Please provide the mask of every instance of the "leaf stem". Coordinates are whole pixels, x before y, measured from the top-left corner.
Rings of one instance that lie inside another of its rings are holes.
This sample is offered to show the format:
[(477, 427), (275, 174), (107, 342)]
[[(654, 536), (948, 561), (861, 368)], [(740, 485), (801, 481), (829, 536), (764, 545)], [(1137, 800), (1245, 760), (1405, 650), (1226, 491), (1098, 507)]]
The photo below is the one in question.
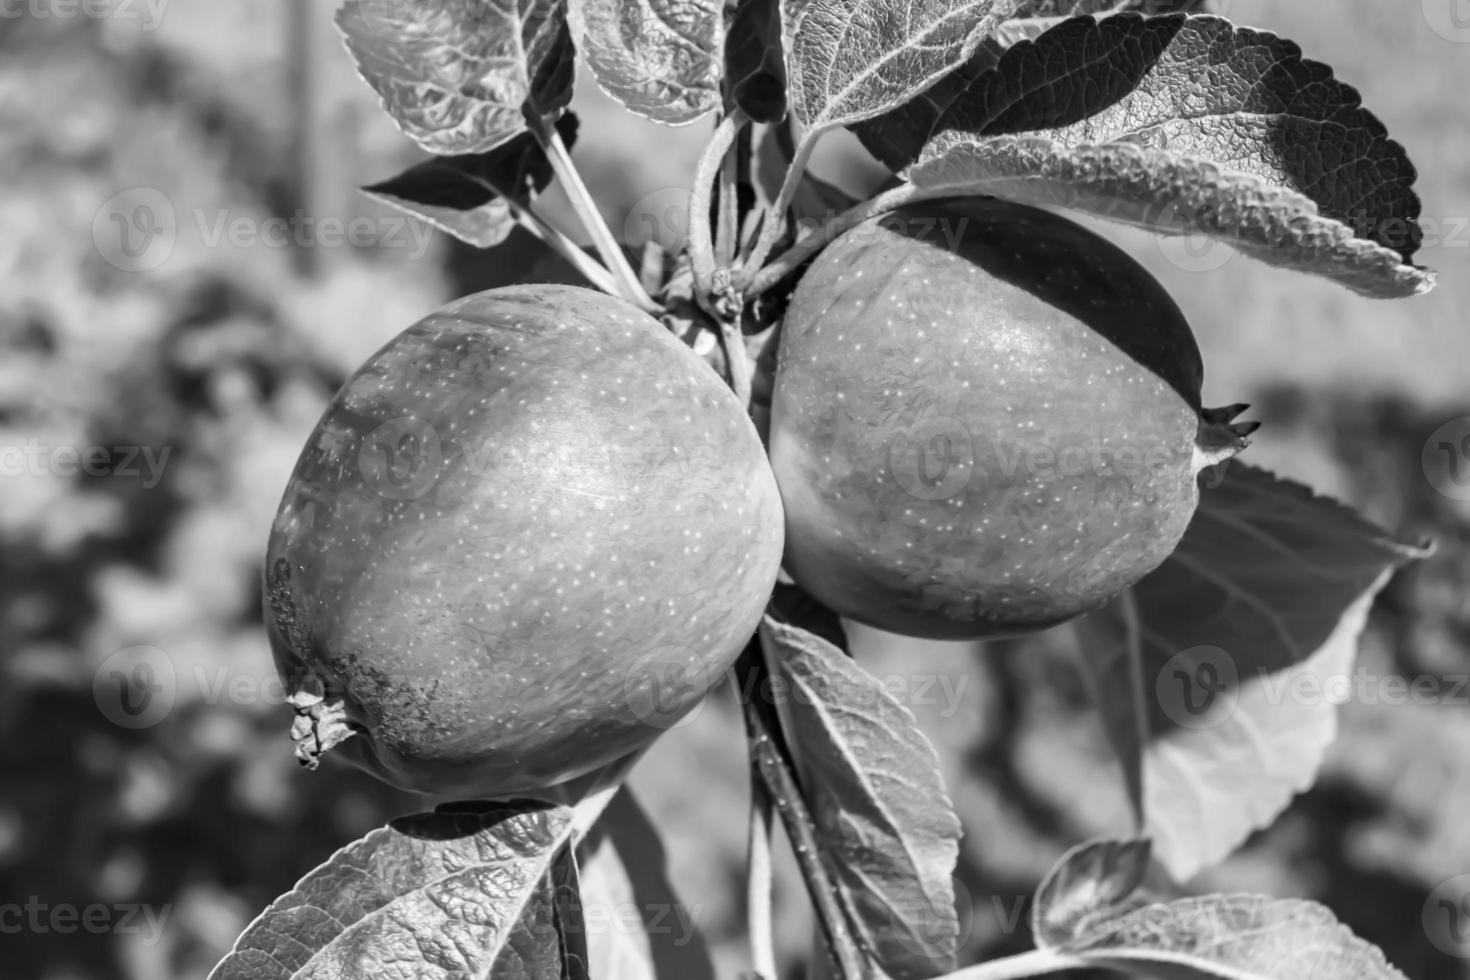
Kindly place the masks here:
[(694, 278), (696, 299), (703, 309), (720, 318), (714, 307), (716, 256), (710, 223), (713, 185), (726, 157), (740, 131), (749, 120), (744, 112), (736, 108), (722, 120), (700, 158), (695, 172), (689, 208), (687, 237), (689, 242), (691, 269)]
[(831, 221), (824, 224), (793, 245), (764, 268), (757, 270), (744, 289), (747, 297), (757, 296), (778, 283), (833, 239), (864, 221), (910, 203), (935, 198), (956, 196), (959, 192), (954, 187), (936, 188), (919, 188), (907, 183), (902, 183), (852, 207)]
[(943, 980), (1018, 980), (1061, 971), (1097, 966), (1084, 958), (1042, 949), (1034, 949), (1027, 952), (997, 959), (953, 972), (947, 975)]
[(772, 918), (772, 877), (771, 848), (773, 805), (768, 789), (754, 769), (751, 775), (751, 797), (748, 848), (747, 914), (753, 968), (763, 980), (778, 980), (779, 974), (774, 949)]
[(861, 980), (865, 975), (861, 954), (842, 909), (837, 903), (835, 888), (821, 858), (822, 849), (815, 833), (815, 825), (803, 798), (771, 707), (762, 701), (761, 682), (767, 675), (767, 668), (760, 654), (761, 642), (757, 637), (735, 665), (740, 689), (746, 693), (743, 701), (751, 763), (766, 787), (791, 844), (821, 926), (828, 954), (838, 969), (838, 980)]
[(510, 197), (504, 197), (514, 220), (522, 227), (564, 258), (597, 288), (616, 295), (619, 291), (610, 272), (590, 256), (563, 232), (548, 222), (528, 205), (522, 205)]
[(786, 213), (791, 204), (816, 144), (813, 134), (808, 133), (796, 146), (794, 155), (755, 246), (742, 265), (739, 285), (742, 292), (748, 292), (750, 284), (779, 240), (786, 227)]
[(719, 176), (719, 207), (715, 246), (715, 257), (718, 265), (728, 267), (734, 260), (738, 242), (739, 220), (739, 181), (740, 159), (743, 153), (742, 147), (749, 143), (749, 127), (742, 127), (737, 135), (735, 145), (723, 156)]
[(528, 112), (527, 117), (531, 130), (547, 154), (548, 158), (581, 222), (618, 287), (614, 292), (643, 309), (652, 312), (659, 309), (645, 290), (601, 214), (594, 199), (574, 164), (560, 135), (543, 120)]

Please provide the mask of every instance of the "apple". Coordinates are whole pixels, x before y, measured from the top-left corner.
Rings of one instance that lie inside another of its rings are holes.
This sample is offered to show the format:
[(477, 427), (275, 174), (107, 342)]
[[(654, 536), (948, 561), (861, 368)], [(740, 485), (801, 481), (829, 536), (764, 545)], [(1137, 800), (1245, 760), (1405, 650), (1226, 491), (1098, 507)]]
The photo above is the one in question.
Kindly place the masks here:
[(779, 497), (762, 445), (742, 406), (714, 372), (654, 319), (620, 300), (579, 287), (540, 285), (491, 289), (451, 303), (408, 328), (364, 363), (334, 397), (299, 458), (271, 530), (265, 568), (267, 632), (294, 711), (298, 757), (312, 767), (329, 748), (400, 788), (461, 799), (532, 795), (635, 753), (683, 716), (719, 681), (756, 627), (778, 572), (784, 530)]
[(914, 204), (852, 229), (820, 252), (795, 289), (782, 324), (772, 400), (770, 451), (787, 519), (786, 568), (795, 581), (839, 614), (891, 632), (926, 638), (980, 638), (1024, 633), (1060, 623), (1105, 602), (1158, 566), (1177, 545), (1197, 506), (1199, 471), (1240, 451), (1254, 426), (1232, 422), (1246, 406), (1201, 410), (1202, 365), (1196, 342), (1178, 306), (1144, 268), (1116, 246), (1053, 212), (1000, 199), (974, 197)]

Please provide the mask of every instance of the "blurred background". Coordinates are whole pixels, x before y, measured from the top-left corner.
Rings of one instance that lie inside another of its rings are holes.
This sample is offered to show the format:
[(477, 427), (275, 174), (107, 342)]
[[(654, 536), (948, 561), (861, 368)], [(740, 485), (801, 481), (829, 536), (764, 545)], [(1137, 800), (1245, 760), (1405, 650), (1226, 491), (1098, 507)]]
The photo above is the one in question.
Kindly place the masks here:
[[(452, 296), (537, 274), (533, 247), (478, 253), (376, 205), (355, 191), (419, 158), (360, 81), (331, 29), (328, 0), (108, 0), (91, 5), (34, 0), (0, 14), (0, 978), (167, 980), (203, 976), (258, 911), (341, 845), (419, 804), (346, 769), (297, 770), (259, 617), (258, 567), (270, 520), (302, 441), (346, 373), (395, 333)], [(1420, 167), (1427, 244), (1419, 260), (1440, 270), (1440, 288), (1423, 299), (1383, 304), (1216, 249), (1195, 250), (1108, 228), (1163, 279), (1192, 319), (1207, 360), (1206, 404), (1251, 401), (1264, 425), (1250, 459), (1352, 502), (1388, 528), (1436, 535), (1439, 554), (1396, 579), (1380, 599), (1363, 645), (1363, 663), (1381, 676), (1433, 677), (1442, 696), (1401, 704), (1360, 698), (1342, 708), (1342, 732), (1319, 782), (1233, 859), (1191, 885), (1320, 899), (1413, 978), (1470, 977), (1470, 689), (1470, 468), (1470, 275), (1470, 23), (1463, 2), (1229, 0), (1225, 14), (1289, 36), (1355, 86)], [(966, 830), (960, 876), (966, 957), (976, 959), (1024, 946), (1024, 898), (1062, 849), (1086, 836), (1125, 827), (1120, 783), (1059, 633), (978, 650), (860, 635), (859, 655), (907, 699), (939, 748)], [(725, 691), (657, 744), (632, 781), (659, 827), (689, 914), (711, 944), (722, 980), (746, 968), (742, 898), (745, 773), (738, 717)], [(677, 206), (707, 128), (667, 130), (623, 114), (584, 79), (577, 92), (582, 134), (574, 152), (617, 233), (670, 236), (660, 217)], [(852, 143), (834, 139), (816, 161), (816, 172), (857, 192), (881, 175)], [(778, 879), (780, 946), (794, 964), (811, 932), (788, 861)], [(1446, 440), (1468, 452), (1457, 460), (1424, 451)], [(554, 217), (567, 214), (555, 189), (546, 200)]]

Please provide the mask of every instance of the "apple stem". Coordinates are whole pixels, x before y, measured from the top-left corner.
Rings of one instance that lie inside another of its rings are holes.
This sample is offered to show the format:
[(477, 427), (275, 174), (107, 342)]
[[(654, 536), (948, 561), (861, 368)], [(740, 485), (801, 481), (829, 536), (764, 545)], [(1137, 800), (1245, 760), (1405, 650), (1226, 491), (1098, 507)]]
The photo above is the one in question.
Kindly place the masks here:
[(770, 208), (756, 244), (742, 265), (739, 288), (750, 295), (750, 284), (781, 237), (786, 227), (786, 214), (797, 191), (816, 143), (816, 134), (807, 133), (797, 145), (776, 198)]
[(961, 192), (952, 187), (932, 188), (918, 188), (911, 184), (903, 183), (856, 205), (811, 232), (762, 269), (756, 270), (753, 265), (747, 265), (747, 270), (755, 270), (744, 290), (746, 297), (754, 297), (773, 287), (831, 241), (846, 231), (867, 220), (907, 204), (930, 199), (955, 196)]
[(772, 875), (771, 850), (773, 803), (764, 782), (753, 772), (751, 782), (751, 806), (749, 824), (747, 890), (747, 917), (753, 969), (762, 980), (777, 980), (779, 973), (774, 948), (772, 917)]
[(603, 218), (594, 199), (574, 164), (560, 135), (542, 119), (528, 112), (527, 119), (531, 131), (545, 151), (554, 171), (560, 180), (579, 219), (617, 285), (615, 293), (647, 312), (657, 312), (659, 308), (643, 287), (622, 249)]

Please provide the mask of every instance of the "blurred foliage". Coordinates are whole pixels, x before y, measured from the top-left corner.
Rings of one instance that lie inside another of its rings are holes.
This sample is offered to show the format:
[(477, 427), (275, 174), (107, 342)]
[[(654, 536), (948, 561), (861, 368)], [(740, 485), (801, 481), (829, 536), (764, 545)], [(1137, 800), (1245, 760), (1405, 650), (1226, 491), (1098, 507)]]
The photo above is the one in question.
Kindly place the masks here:
[[(258, 563), (270, 519), (300, 443), (345, 373), (388, 337), (451, 295), (527, 277), (565, 277), (523, 242), (487, 256), (435, 238), (422, 256), (390, 246), (323, 249), (309, 276), (287, 248), (210, 245), (194, 232), (195, 216), (328, 215), (382, 221), (386, 212), (351, 191), (414, 159), (319, 18), (310, 101), (288, 89), (280, 8), (237, 1), (167, 7), (155, 31), (120, 18), (0, 19), (0, 419), (0, 448), (37, 446), (37, 462), (0, 474), (0, 909), (0, 978), (201, 977), (256, 912), (339, 846), (420, 803), (347, 770), (297, 771), (259, 619)], [(1380, 603), (1362, 653), (1367, 672), (1452, 679), (1470, 672), (1470, 508), (1437, 494), (1423, 476), (1419, 451), (1437, 425), (1470, 411), (1465, 379), (1463, 244), (1426, 253), (1446, 274), (1441, 293), (1421, 303), (1386, 308), (1236, 260), (1215, 276), (1171, 270), (1143, 237), (1124, 238), (1165, 277), (1197, 324), (1221, 401), (1253, 396), (1266, 425), (1256, 459), (1347, 498), (1387, 525), (1437, 534), (1440, 553), (1392, 584)], [(954, 698), (912, 704), (938, 746), (967, 831), (959, 874), (970, 958), (1022, 946), (1024, 899), (1052, 859), (1080, 836), (1125, 828), (1127, 810), (1061, 632), (976, 650), (859, 637), (860, 656), (881, 677), (948, 676)], [(1426, 940), (1420, 914), (1433, 887), (1470, 866), (1470, 718), (1462, 691), (1457, 703), (1345, 705), (1342, 735), (1320, 783), (1233, 860), (1194, 885), (1317, 897), (1416, 979), (1470, 975)], [(1286, 30), (1359, 83), (1426, 172), (1427, 214), (1470, 211), (1470, 135), (1442, 122), (1458, 110), (1459, 85), (1427, 86), (1419, 72), (1462, 79), (1470, 49), (1435, 36), (1410, 14), (1355, 0), (1336, 21), (1277, 2), (1239, 0), (1231, 15)], [(662, 828), (677, 880), (726, 977), (746, 968), (741, 881), (745, 776), (739, 720), (726, 690), (657, 745), (633, 781)], [(618, 232), (635, 200), (681, 181), (703, 130), (660, 130), (629, 121), (584, 86), (576, 103), (585, 123), (578, 153)], [(163, 190), (181, 218), (177, 245), (165, 263), (141, 275), (110, 266), (92, 240), (93, 217), (108, 197), (135, 186)], [(106, 698), (116, 654), (141, 645), (159, 650), (175, 681), (167, 712), (147, 728), (121, 727)], [(788, 856), (777, 869), (778, 941), (788, 957), (805, 951), (811, 930)], [(818, 157), (822, 172), (856, 187), (876, 173), (848, 144)], [(107, 447), (108, 463), (78, 475), (59, 462), (58, 447)], [(311, 173), (294, 171), (293, 122), (316, 139)], [(125, 454), (137, 448), (164, 462), (156, 481)], [(87, 928), (53, 913), (92, 914)]]

